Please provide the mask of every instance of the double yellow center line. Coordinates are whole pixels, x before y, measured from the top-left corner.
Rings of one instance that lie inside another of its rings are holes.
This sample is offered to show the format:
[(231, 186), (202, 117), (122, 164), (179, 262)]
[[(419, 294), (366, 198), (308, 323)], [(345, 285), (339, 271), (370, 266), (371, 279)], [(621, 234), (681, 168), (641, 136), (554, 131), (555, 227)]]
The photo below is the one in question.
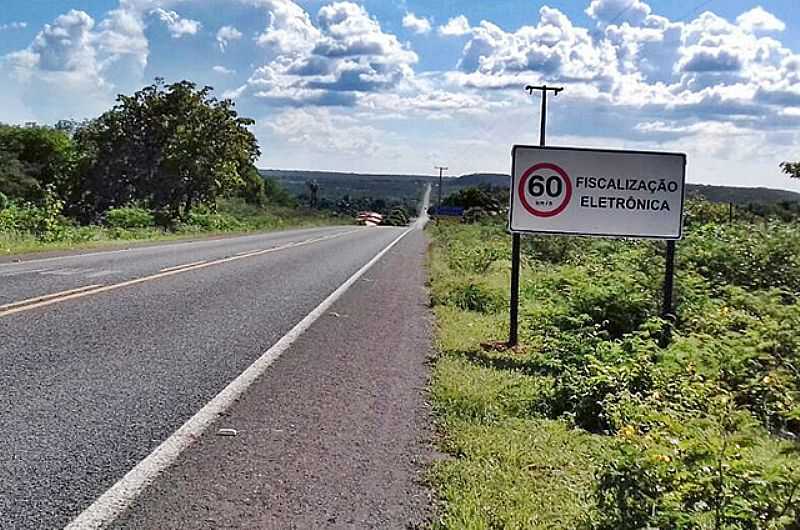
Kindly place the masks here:
[(0, 306), (0, 317), (3, 317), (67, 301), (94, 295), (171, 276), (248, 258), (337, 238), (356, 232), (358, 230), (352, 230), (346, 232), (320, 237), (261, 250), (249, 251), (233, 256), (210, 261), (198, 261), (173, 267), (162, 269), (159, 273), (114, 284), (108, 285), (96, 284), (50, 294), (7, 304)]

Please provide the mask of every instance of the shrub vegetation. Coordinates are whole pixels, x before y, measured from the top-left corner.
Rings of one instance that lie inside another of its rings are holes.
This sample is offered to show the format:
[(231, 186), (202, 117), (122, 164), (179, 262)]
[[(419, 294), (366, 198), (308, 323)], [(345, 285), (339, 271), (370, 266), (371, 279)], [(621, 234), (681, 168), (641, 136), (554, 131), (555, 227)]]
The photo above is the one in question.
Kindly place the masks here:
[(775, 220), (753, 223), (745, 217), (730, 224), (726, 210), (698, 200), (688, 205), (686, 238), (679, 243), (676, 285), (677, 317), (669, 346), (658, 346), (665, 323), (659, 316), (664, 260), (662, 242), (546, 237), (524, 238), (520, 317), (521, 347), (510, 351), (495, 346), (507, 336), (510, 240), (501, 221), (432, 226), (432, 302), (438, 318), (440, 355), (435, 365), (432, 389), (444, 450), (453, 457), (436, 465), (432, 473), (442, 504), (436, 526), (444, 528), (747, 529), (800, 529), (800, 223)]
[(0, 255), (49, 248), (95, 245), (111, 240), (164, 238), (204, 232), (240, 231), (332, 222), (331, 216), (296, 208), (297, 202), (274, 180), (264, 180), (253, 165), (261, 150), (249, 128), (254, 122), (238, 115), (231, 100), (216, 100), (210, 87), (199, 88), (188, 80), (168, 85), (161, 79), (130, 96), (120, 95), (115, 106), (97, 118), (81, 123), (63, 121), (53, 126), (0, 126)]

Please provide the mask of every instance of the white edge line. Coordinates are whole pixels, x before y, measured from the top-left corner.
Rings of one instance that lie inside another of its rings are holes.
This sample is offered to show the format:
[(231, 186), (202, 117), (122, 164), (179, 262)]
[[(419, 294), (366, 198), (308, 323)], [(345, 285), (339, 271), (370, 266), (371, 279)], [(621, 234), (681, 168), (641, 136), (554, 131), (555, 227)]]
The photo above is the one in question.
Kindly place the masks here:
[(180, 454), (202, 435), (207, 428), (239, 398), (265, 371), (281, 355), (363, 275), (390, 250), (416, 227), (412, 227), (402, 233), (349, 278), (298, 323), (192, 417), (71, 522), (66, 526), (64, 530), (78, 530), (101, 529), (115, 521), (159, 475), (176, 461)]

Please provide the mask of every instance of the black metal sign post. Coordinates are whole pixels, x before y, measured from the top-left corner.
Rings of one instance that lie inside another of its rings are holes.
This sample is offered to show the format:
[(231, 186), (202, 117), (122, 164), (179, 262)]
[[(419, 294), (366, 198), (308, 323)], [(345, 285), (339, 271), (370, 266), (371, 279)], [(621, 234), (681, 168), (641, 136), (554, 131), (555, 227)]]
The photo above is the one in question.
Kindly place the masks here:
[[(519, 233), (514, 233), (512, 236), (512, 255), (511, 278), (510, 309), (510, 325), (508, 347), (514, 347), (518, 345), (518, 324), (519, 302), (519, 287), (521, 252), (521, 237)], [(556, 95), (563, 90), (563, 87), (533, 86), (529, 85), (524, 89), (533, 95), (534, 91), (541, 91), (542, 97), (541, 115), (540, 136), (540, 146), (545, 147), (547, 102), (547, 92), (551, 91)], [(512, 174), (512, 183), (514, 178)]]
[(673, 299), (674, 281), (676, 240), (668, 240), (666, 244), (665, 265), (665, 275), (663, 289), (663, 302), (662, 317), (666, 322), (662, 334), (659, 346), (664, 347), (668, 346), (671, 340), (671, 335), (672, 327), (676, 319), (674, 312)]

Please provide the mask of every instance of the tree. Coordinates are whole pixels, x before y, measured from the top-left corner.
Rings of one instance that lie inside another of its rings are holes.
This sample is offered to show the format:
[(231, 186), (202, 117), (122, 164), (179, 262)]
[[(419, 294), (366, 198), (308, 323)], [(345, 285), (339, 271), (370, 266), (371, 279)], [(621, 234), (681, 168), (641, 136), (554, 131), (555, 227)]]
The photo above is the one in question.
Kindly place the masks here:
[(501, 206), (498, 200), (491, 195), (490, 191), (475, 187), (469, 187), (448, 196), (442, 203), (446, 206), (454, 206), (466, 208), (477, 207), (483, 208), (489, 210), (498, 210)]
[(81, 123), (77, 121), (69, 119), (64, 119), (57, 121), (53, 128), (58, 131), (65, 133), (71, 137), (81, 127)]
[(248, 129), (255, 121), (237, 116), (232, 100), (218, 100), (212, 96), (212, 87), (199, 88), (188, 80), (166, 86), (161, 78), (131, 96), (120, 95), (115, 106), (109, 111), (81, 127), (74, 136), (84, 155), (81, 161), (81, 196), (78, 201), (83, 216), (89, 216), (134, 202), (164, 213), (173, 219), (187, 217), (195, 204), (204, 204), (213, 208), (219, 196), (235, 193), (248, 185), (247, 177), (260, 153), (256, 138)]
[(68, 135), (53, 128), (43, 126), (25, 127), (0, 125), (0, 191), (11, 198), (38, 202), (43, 201), (46, 189), (51, 188), (61, 197), (67, 195), (71, 186), (76, 154), (74, 143)]
[(269, 203), (279, 206), (290, 207), (296, 206), (296, 200), (275, 178), (265, 178), (264, 183), (265, 195)]
[(238, 192), (238, 196), (242, 197), (247, 203), (262, 206), (266, 202), (267, 198), (265, 191), (265, 181), (255, 167), (252, 167), (243, 174), (243, 183)]
[(309, 191), (309, 200), (311, 208), (316, 208), (318, 204), (318, 196), (320, 188), (319, 184), (316, 180), (306, 181), (306, 185)]
[(16, 153), (10, 150), (0, 142), (0, 194), (9, 198), (27, 198), (34, 194), (38, 189), (38, 182), (32, 177), (24, 164), (17, 158)]
[(787, 174), (791, 178), (800, 178), (800, 162), (781, 162), (780, 166), (783, 172)]

